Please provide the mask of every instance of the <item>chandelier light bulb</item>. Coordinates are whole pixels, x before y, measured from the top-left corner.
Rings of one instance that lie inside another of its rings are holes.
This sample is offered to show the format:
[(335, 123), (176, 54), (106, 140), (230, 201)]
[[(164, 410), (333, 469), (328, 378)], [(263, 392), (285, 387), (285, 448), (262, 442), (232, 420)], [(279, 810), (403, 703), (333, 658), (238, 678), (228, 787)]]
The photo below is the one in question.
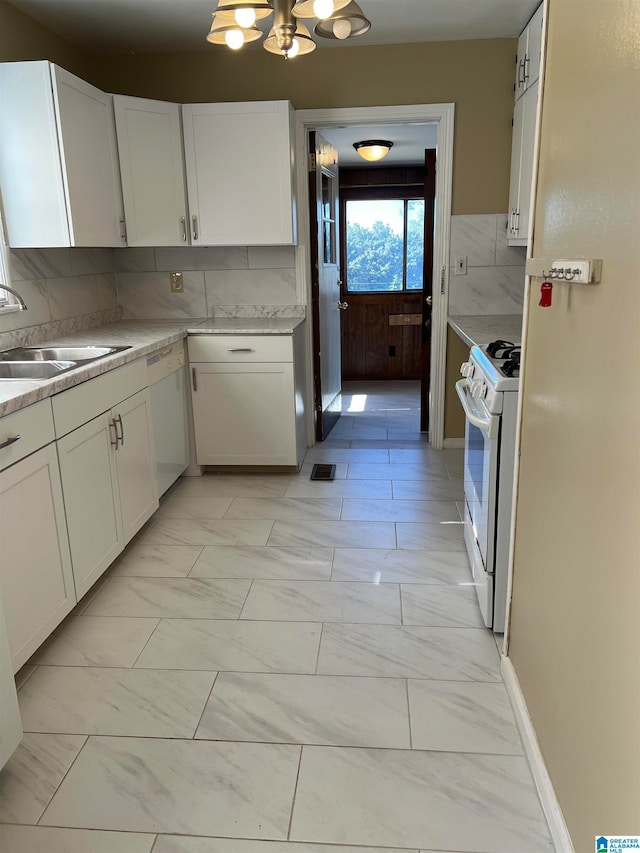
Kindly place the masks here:
[(352, 30), (352, 26), (350, 20), (347, 18), (340, 18), (335, 20), (333, 27), (333, 32), (337, 39), (343, 40), (350, 37)]
[(256, 19), (256, 13), (254, 8), (250, 7), (240, 8), (235, 10), (235, 19), (238, 25), (243, 28), (248, 28), (254, 26)]
[(320, 19), (325, 19), (331, 16), (335, 10), (334, 0), (314, 0), (313, 7), (314, 14)]
[(298, 55), (300, 49), (300, 45), (298, 39), (294, 38), (291, 47), (287, 53), (287, 59), (291, 59)]
[(225, 34), (225, 39), (226, 43), (231, 49), (238, 50), (243, 46), (245, 39), (244, 34), (241, 29), (229, 29)]

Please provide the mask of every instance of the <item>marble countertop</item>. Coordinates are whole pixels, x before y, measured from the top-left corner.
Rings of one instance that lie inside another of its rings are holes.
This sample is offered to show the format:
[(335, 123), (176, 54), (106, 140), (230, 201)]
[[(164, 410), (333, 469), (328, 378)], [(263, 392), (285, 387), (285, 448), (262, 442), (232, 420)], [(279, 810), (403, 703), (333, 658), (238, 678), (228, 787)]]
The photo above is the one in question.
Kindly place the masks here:
[(258, 318), (254, 319), (222, 318), (186, 318), (182, 320), (120, 321), (88, 329), (46, 341), (47, 345), (56, 346), (69, 345), (130, 346), (131, 348), (103, 359), (98, 360), (48, 380), (12, 380), (0, 379), (0, 417), (4, 416), (142, 357), (146, 356), (162, 348), (184, 339), (189, 334), (243, 334), (252, 335), (275, 334), (290, 334), (305, 320), (298, 318)]
[(449, 316), (448, 323), (461, 339), (470, 346), (485, 344), (497, 339), (502, 339), (517, 343), (521, 343), (522, 327), (522, 315), (471, 315), (467, 316), (459, 315)]

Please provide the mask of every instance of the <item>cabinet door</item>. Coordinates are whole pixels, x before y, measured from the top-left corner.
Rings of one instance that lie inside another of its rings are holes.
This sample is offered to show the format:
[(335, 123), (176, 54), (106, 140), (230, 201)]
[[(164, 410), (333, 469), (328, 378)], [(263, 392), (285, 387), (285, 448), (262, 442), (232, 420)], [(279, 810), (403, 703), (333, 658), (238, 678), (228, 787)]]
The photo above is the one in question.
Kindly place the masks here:
[(53, 443), (0, 473), (0, 537), (2, 545), (0, 561), (0, 593), (4, 610), (13, 671), (19, 669), (76, 603), (56, 450)]
[(186, 244), (188, 234), (181, 122), (179, 104), (115, 95), (114, 104), (127, 233), (128, 246), (177, 246)]
[(293, 367), (293, 363), (247, 364), (200, 364), (192, 364), (192, 394), (197, 463), (201, 465), (296, 465), (296, 448)]
[(289, 103), (284, 101), (221, 104), (199, 104), (183, 106), (184, 141), (192, 243), (208, 245), (262, 245), (295, 243), (292, 156), (291, 109)]
[(62, 69), (51, 65), (54, 99), (56, 103), (61, 162), (68, 203), (71, 240), (73, 246), (125, 246), (123, 235), (123, 212), (112, 97)]
[(65, 436), (57, 442), (74, 578), (78, 600), (82, 597), (123, 549), (124, 542), (114, 449), (115, 430), (110, 412), (105, 413)]
[(517, 237), (526, 240), (528, 236), (530, 217), (532, 180), (534, 167), (534, 156), (538, 87), (537, 81), (527, 91), (523, 97), (522, 124), (522, 141), (520, 163), (519, 196), (518, 200)]
[(527, 57), (529, 32), (528, 27), (521, 33), (518, 42), (516, 60), (516, 70), (514, 90), (515, 92), (515, 98), (517, 101), (524, 92), (526, 88), (526, 61)]
[(22, 729), (17, 698), (16, 686), (13, 676), (12, 666), (2, 606), (0, 601), (0, 770), (2, 769), (18, 746), (22, 738)]
[(2, 131), (0, 137), (0, 182), (8, 242), (11, 247), (58, 247), (70, 245), (65, 193), (62, 177), (55, 113), (51, 90), (49, 62), (9, 62), (0, 64), (0, 103), (2, 107)]
[(120, 441), (115, 453), (124, 539), (125, 545), (151, 516), (159, 506), (156, 478), (150, 398), (148, 389), (144, 389), (121, 403), (111, 412), (116, 421)]
[(526, 67), (526, 84), (527, 88), (532, 87), (538, 79), (540, 74), (541, 55), (542, 49), (543, 17), (543, 5), (541, 5), (532, 18), (527, 28), (528, 32), (527, 60)]
[(521, 173), (521, 160), (523, 131), (524, 97), (515, 102), (513, 122), (509, 202), (508, 237), (513, 238), (517, 236), (516, 224), (519, 201)]

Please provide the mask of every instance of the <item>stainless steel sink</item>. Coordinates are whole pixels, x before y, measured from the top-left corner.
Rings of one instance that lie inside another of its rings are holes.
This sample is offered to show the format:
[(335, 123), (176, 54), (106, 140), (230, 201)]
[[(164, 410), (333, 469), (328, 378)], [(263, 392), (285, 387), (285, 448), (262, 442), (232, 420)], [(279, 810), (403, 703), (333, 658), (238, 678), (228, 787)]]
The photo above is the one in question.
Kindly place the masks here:
[(35, 380), (48, 379), (79, 366), (73, 361), (42, 361), (38, 362), (28, 361), (12, 361), (10, 362), (0, 362), (0, 379), (27, 380)]
[(0, 362), (13, 361), (25, 362), (30, 361), (63, 361), (86, 362), (105, 357), (129, 348), (128, 346), (112, 347), (89, 346), (75, 347), (22, 347), (0, 352)]
[(96, 346), (68, 347), (44, 347), (20, 347), (5, 351), (0, 353), (0, 379), (27, 380), (42, 380), (51, 378), (89, 363), (131, 348), (130, 346), (107, 347)]

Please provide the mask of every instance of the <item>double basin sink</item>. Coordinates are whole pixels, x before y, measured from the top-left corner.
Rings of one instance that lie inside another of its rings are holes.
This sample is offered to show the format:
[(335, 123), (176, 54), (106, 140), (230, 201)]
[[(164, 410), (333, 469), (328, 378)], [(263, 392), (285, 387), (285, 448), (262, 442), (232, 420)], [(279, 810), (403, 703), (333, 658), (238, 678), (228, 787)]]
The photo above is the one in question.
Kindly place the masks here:
[(52, 378), (97, 360), (101, 359), (130, 348), (130, 346), (107, 347), (103, 346), (55, 347), (44, 347), (20, 347), (0, 352), (0, 379), (27, 380), (44, 380)]

